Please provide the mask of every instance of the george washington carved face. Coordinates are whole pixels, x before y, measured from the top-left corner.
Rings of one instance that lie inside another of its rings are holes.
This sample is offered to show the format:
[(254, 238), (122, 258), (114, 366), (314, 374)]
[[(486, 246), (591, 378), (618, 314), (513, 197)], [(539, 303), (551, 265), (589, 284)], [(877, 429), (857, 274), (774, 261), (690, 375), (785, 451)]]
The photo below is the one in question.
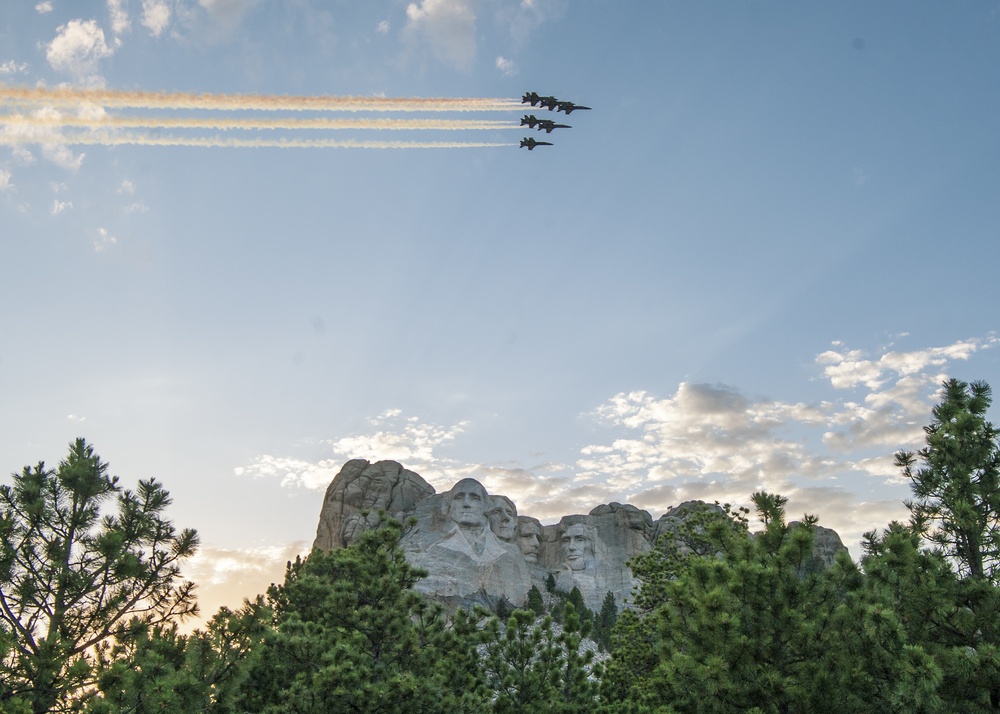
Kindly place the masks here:
[(486, 525), (486, 513), (490, 505), (485, 488), (476, 479), (466, 478), (456, 483), (448, 493), (447, 500), (447, 513), (450, 519), (461, 527), (480, 528)]

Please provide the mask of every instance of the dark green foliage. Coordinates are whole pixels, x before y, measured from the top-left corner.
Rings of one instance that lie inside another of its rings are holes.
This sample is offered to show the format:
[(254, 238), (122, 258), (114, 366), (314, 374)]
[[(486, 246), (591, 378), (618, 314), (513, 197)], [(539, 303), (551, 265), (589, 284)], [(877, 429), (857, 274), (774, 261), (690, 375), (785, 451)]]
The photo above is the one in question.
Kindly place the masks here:
[(608, 592), (603, 600), (601, 609), (594, 621), (593, 628), (593, 638), (603, 652), (610, 649), (611, 645), (611, 634), (617, 622), (618, 616), (618, 609), (613, 592)]
[[(0, 663), (0, 708), (19, 698), (37, 712), (60, 711), (77, 705), (89, 692), (96, 678), (94, 652), (112, 641), (127, 643), (136, 633), (133, 621), (145, 626), (170, 623), (196, 612), (193, 584), (180, 582), (180, 563), (195, 553), (199, 538), (192, 529), (178, 533), (162, 513), (170, 503), (169, 493), (155, 480), (140, 481), (136, 491), (122, 490), (90, 445), (78, 438), (55, 471), (40, 464), (13, 475), (13, 484), (0, 486), (0, 630), (10, 634), (8, 649)], [(115, 513), (102, 516), (102, 508), (113, 503)]]
[(158, 625), (150, 627), (135, 623), (133, 636), (100, 653), (100, 672), (97, 695), (89, 700), (85, 711), (96, 714), (160, 712), (183, 713), (197, 711), (225, 712), (245, 682), (248, 666), (267, 630), (270, 613), (259, 596), (255, 602), (247, 601), (239, 611), (233, 612), (223, 606), (203, 630), (197, 630), (190, 636), (181, 636), (175, 626)]
[(411, 589), (422, 573), (408, 564), (399, 545), (401, 526), (386, 520), (379, 528), (366, 531), (353, 546), (329, 552), (315, 550), (306, 558), (288, 564), (284, 585), (270, 587), (268, 598), (274, 613), (274, 629), (269, 633), (236, 701), (236, 708), (249, 711), (317, 713), (338, 712), (439, 712), (482, 711), (483, 702), (474, 667), (474, 650), (458, 632), (470, 627), (451, 628), (441, 609)]
[(596, 690), (591, 675), (592, 653), (581, 648), (583, 633), (574, 605), (567, 603), (564, 607), (565, 622), (557, 635), (552, 617), (537, 619), (531, 610), (516, 610), (505, 624), (495, 618), (487, 620), (480, 634), (483, 651), (480, 667), (485, 677), (485, 686), (492, 694), (490, 707), (483, 710), (504, 714), (527, 712), (542, 714), (571, 714), (590, 712), (595, 705)]
[(542, 595), (536, 586), (532, 585), (532, 586), (528, 593), (526, 603), (526, 608), (532, 611), (537, 616), (543, 616), (545, 613), (545, 607)]
[(506, 597), (501, 597), (497, 604), (495, 611), (496, 617), (502, 621), (506, 621), (514, 611), (514, 608)]
[(556, 593), (556, 581), (553, 573), (549, 573), (546, 579), (545, 583), (546, 591), (550, 593)]
[(633, 562), (633, 570), (643, 583), (638, 599), (640, 613), (623, 613), (613, 636), (613, 657), (605, 669), (602, 696), (610, 707), (624, 701), (619, 711), (652, 710), (666, 703), (674, 712), (782, 711), (843, 712), (935, 710), (933, 696), (928, 707), (920, 697), (933, 691), (939, 676), (933, 662), (918, 648), (907, 648), (898, 617), (890, 609), (867, 599), (862, 575), (846, 555), (840, 556), (833, 567), (821, 574), (802, 574), (802, 565), (810, 557), (814, 518), (806, 516), (801, 527), (789, 528), (784, 521), (785, 498), (759, 492), (752, 497), (765, 530), (751, 537), (741, 512), (704, 510), (687, 520), (675, 538)]
[(988, 579), (995, 584), (1000, 555), (1000, 433), (985, 417), (992, 400), (990, 386), (984, 382), (967, 383), (951, 379), (943, 383), (944, 399), (932, 409), (933, 421), (926, 428), (926, 445), (916, 454), (904, 451), (896, 454), (896, 463), (911, 482), (914, 500), (908, 503), (915, 529), (954, 561), (961, 575)]

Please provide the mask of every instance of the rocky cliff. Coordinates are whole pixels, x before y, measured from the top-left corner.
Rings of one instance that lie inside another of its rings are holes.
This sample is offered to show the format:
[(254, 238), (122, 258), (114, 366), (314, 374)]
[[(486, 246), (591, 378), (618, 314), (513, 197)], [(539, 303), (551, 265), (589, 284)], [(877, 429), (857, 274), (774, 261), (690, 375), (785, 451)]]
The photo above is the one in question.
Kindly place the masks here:
[[(494, 609), (502, 599), (517, 607), (523, 605), (533, 584), (543, 592), (551, 575), (558, 590), (568, 592), (577, 586), (589, 608), (599, 610), (608, 592), (613, 593), (619, 606), (630, 602), (636, 582), (627, 564), (631, 557), (649, 551), (656, 537), (668, 537), (701, 503), (687, 501), (654, 520), (648, 512), (627, 504), (612, 503), (598, 506), (585, 515), (565, 515), (555, 524), (545, 525), (531, 516), (519, 515), (514, 501), (505, 495), (491, 494), (475, 479), (463, 479), (441, 495), (417, 474), (392, 461), (370, 462), (358, 459), (347, 462), (326, 490), (314, 547), (329, 550), (350, 545), (363, 530), (377, 523), (379, 510), (402, 522), (413, 521), (407, 528), (401, 544), (410, 562), (429, 571), (428, 577), (419, 581), (416, 589), (451, 607), (469, 607), (477, 603)], [(813, 567), (828, 567), (839, 550), (846, 550), (838, 535), (830, 529), (817, 528)]]

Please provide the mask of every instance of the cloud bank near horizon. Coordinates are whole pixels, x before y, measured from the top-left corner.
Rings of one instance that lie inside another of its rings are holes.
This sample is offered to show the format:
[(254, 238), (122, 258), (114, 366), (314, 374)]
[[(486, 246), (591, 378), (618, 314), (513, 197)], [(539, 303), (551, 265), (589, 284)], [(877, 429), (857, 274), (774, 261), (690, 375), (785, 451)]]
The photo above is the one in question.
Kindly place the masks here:
[(651, 512), (654, 518), (680, 502), (695, 499), (746, 504), (754, 491), (764, 489), (789, 497), (789, 514), (815, 513), (854, 547), (863, 532), (903, 516), (901, 501), (908, 491), (891, 464), (896, 450), (917, 448), (942, 381), (952, 374), (956, 365), (1000, 343), (994, 334), (936, 347), (906, 351), (883, 349), (871, 354), (836, 343), (814, 358), (818, 377), (831, 387), (830, 398), (810, 403), (751, 397), (732, 385), (681, 382), (672, 396), (657, 396), (641, 389), (614, 395), (584, 416), (605, 432), (605, 437), (581, 448), (573, 463), (487, 464), (464, 461), (450, 455), (468, 422), (440, 426), (391, 408), (369, 421), (368, 431), (324, 441), (333, 454), (320, 462), (263, 454), (235, 470), (242, 476), (277, 479), (286, 488), (325, 489), (345, 461), (353, 458), (394, 460), (419, 473), (440, 492), (464, 476), (480, 479), (490, 492), (511, 495), (522, 512), (550, 522), (570, 513), (585, 513), (603, 502), (628, 502)]

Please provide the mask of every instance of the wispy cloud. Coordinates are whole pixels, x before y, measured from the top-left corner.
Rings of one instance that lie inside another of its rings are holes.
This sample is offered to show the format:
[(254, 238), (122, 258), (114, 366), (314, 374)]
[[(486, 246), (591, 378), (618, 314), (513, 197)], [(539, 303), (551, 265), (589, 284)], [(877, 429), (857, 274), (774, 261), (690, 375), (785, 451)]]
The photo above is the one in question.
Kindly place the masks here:
[(13, 60), (9, 60), (0, 64), (0, 75), (14, 75), (25, 71), (28, 65), (25, 63), (18, 63)]
[(211, 20), (217, 24), (223, 31), (228, 32), (234, 30), (248, 13), (260, 4), (260, 0), (198, 0), (198, 5), (207, 12)]
[(120, 44), (119, 36), (129, 31), (130, 27), (130, 21), (126, 7), (126, 0), (107, 0), (108, 13), (112, 32), (116, 37), (116, 44)]
[(13, 188), (12, 178), (12, 174), (9, 170), (0, 168), (0, 192), (5, 192)]
[(142, 5), (142, 9), (141, 24), (148, 29), (151, 35), (157, 37), (163, 33), (169, 25), (171, 20), (171, 9), (169, 4), (164, 0), (143, 0)]
[(77, 80), (92, 85), (102, 84), (103, 80), (97, 72), (97, 65), (101, 60), (112, 56), (114, 52), (108, 45), (103, 31), (94, 20), (73, 19), (58, 28), (56, 37), (46, 47), (46, 58), (52, 69), (69, 73)]
[(283, 582), (286, 563), (308, 552), (309, 544), (300, 541), (278, 546), (266, 546), (242, 549), (230, 549), (203, 545), (192, 558), (185, 563), (182, 577), (198, 584), (197, 594), (202, 620), (208, 620), (223, 604), (233, 609), (245, 598), (252, 598), (259, 594), (263, 594), (271, 583)]
[(93, 241), (92, 245), (95, 252), (103, 252), (118, 243), (117, 238), (105, 228), (99, 227), (96, 232), (96, 237)]
[(39, 14), (46, 14), (52, 12), (53, 6), (51, 0), (45, 0), (36, 4), (35, 9)]
[(72, 202), (67, 202), (56, 200), (54, 200), (51, 209), (51, 214), (56, 215), (73, 208)]
[[(766, 489), (790, 497), (790, 513), (814, 512), (855, 546), (862, 532), (901, 517), (905, 490), (891, 462), (897, 449), (917, 447), (941, 382), (956, 364), (1000, 343), (995, 334), (942, 346), (909, 351), (885, 350), (873, 355), (837, 344), (816, 358), (817, 375), (830, 385), (829, 398), (814, 402), (793, 402), (750, 396), (733, 385), (682, 382), (669, 397), (640, 390), (616, 394), (585, 416), (605, 435), (581, 448), (574, 464), (556, 462), (485, 464), (450, 457), (468, 424), (438, 425), (388, 409), (359, 433), (329, 440), (332, 456), (319, 461), (263, 456), (238, 472), (280, 479), (284, 486), (324, 489), (346, 459), (395, 460), (422, 475), (441, 492), (466, 475), (481, 480), (491, 492), (512, 496), (520, 512), (550, 521), (571, 513), (585, 513), (602, 502), (628, 502), (650, 511), (655, 518), (679, 502), (693, 499), (747, 503), (753, 490)], [(885, 496), (898, 488), (899, 499)]]
[(407, 23), (405, 30), (409, 36), (427, 44), (438, 59), (462, 71), (468, 71), (472, 68), (476, 53), (476, 13), (472, 2), (468, 0), (422, 0), (408, 4), (406, 9)]
[(497, 56), (495, 63), (496, 67), (504, 76), (515, 76), (518, 72), (516, 65), (513, 61), (501, 56)]

